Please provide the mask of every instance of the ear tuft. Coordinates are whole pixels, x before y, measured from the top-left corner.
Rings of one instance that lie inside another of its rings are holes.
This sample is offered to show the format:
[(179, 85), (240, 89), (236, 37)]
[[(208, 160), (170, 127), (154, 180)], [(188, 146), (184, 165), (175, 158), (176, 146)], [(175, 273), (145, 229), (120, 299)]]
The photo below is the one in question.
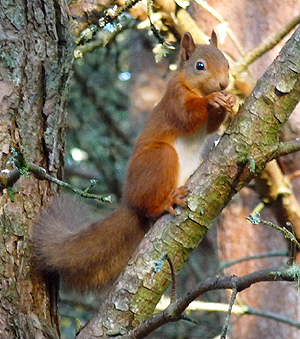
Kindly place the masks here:
[(211, 45), (217, 48), (218, 46), (218, 39), (216, 34), (214, 30), (213, 29), (210, 40), (210, 45)]
[(192, 37), (190, 33), (186, 32), (188, 33), (185, 33), (181, 41), (181, 61), (187, 61), (190, 57), (190, 56), (194, 51), (196, 47), (196, 46)]

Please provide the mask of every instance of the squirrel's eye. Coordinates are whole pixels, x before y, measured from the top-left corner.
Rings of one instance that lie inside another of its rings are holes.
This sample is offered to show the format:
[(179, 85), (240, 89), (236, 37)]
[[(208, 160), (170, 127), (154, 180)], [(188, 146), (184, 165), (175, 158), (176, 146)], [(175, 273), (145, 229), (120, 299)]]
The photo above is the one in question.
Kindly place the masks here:
[(198, 70), (204, 70), (205, 68), (204, 63), (200, 61), (198, 63), (197, 61), (196, 68)]

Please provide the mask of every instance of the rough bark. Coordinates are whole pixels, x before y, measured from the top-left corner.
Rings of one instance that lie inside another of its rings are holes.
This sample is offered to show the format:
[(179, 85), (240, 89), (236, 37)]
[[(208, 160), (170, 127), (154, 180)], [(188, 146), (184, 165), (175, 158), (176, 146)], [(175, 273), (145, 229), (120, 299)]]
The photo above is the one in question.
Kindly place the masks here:
[[(63, 161), (66, 88), (73, 57), (73, 44), (68, 31), (67, 8), (65, 2), (60, 0), (4, 1), (0, 2), (0, 127), (0, 169), (12, 169), (13, 165), (8, 163), (12, 148), (21, 148), (28, 161), (44, 166), (53, 175), (61, 177)], [(22, 176), (13, 189), (14, 201), (11, 201), (7, 188), (0, 197), (0, 261), (0, 338), (53, 338), (58, 337), (57, 318), (49, 316), (49, 303), (42, 280), (32, 269), (30, 235), (30, 224), (50, 193), (49, 183), (37, 181), (31, 177)], [(5, 181), (5, 172), (1, 172), (1, 182)], [(52, 192), (58, 190), (53, 187)]]

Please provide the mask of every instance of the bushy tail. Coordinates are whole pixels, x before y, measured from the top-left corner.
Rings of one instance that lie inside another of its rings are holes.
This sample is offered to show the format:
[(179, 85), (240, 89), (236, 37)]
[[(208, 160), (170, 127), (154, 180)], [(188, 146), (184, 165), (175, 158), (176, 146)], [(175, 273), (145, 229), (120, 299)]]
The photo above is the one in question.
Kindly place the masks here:
[(39, 269), (48, 272), (57, 271), (68, 286), (79, 291), (93, 290), (102, 288), (117, 277), (144, 236), (147, 228), (137, 214), (126, 206), (122, 206), (102, 221), (90, 224), (86, 222), (88, 213), (80, 204), (64, 199), (54, 202), (45, 209), (33, 227), (33, 237), (34, 251)]

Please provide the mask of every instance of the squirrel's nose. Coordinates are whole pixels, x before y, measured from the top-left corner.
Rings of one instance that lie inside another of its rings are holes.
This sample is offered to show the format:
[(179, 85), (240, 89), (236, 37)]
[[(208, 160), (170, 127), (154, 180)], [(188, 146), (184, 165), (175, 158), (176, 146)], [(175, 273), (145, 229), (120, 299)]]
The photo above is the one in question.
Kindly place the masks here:
[(219, 83), (220, 87), (221, 90), (225, 90), (228, 84), (228, 82), (221, 82)]

